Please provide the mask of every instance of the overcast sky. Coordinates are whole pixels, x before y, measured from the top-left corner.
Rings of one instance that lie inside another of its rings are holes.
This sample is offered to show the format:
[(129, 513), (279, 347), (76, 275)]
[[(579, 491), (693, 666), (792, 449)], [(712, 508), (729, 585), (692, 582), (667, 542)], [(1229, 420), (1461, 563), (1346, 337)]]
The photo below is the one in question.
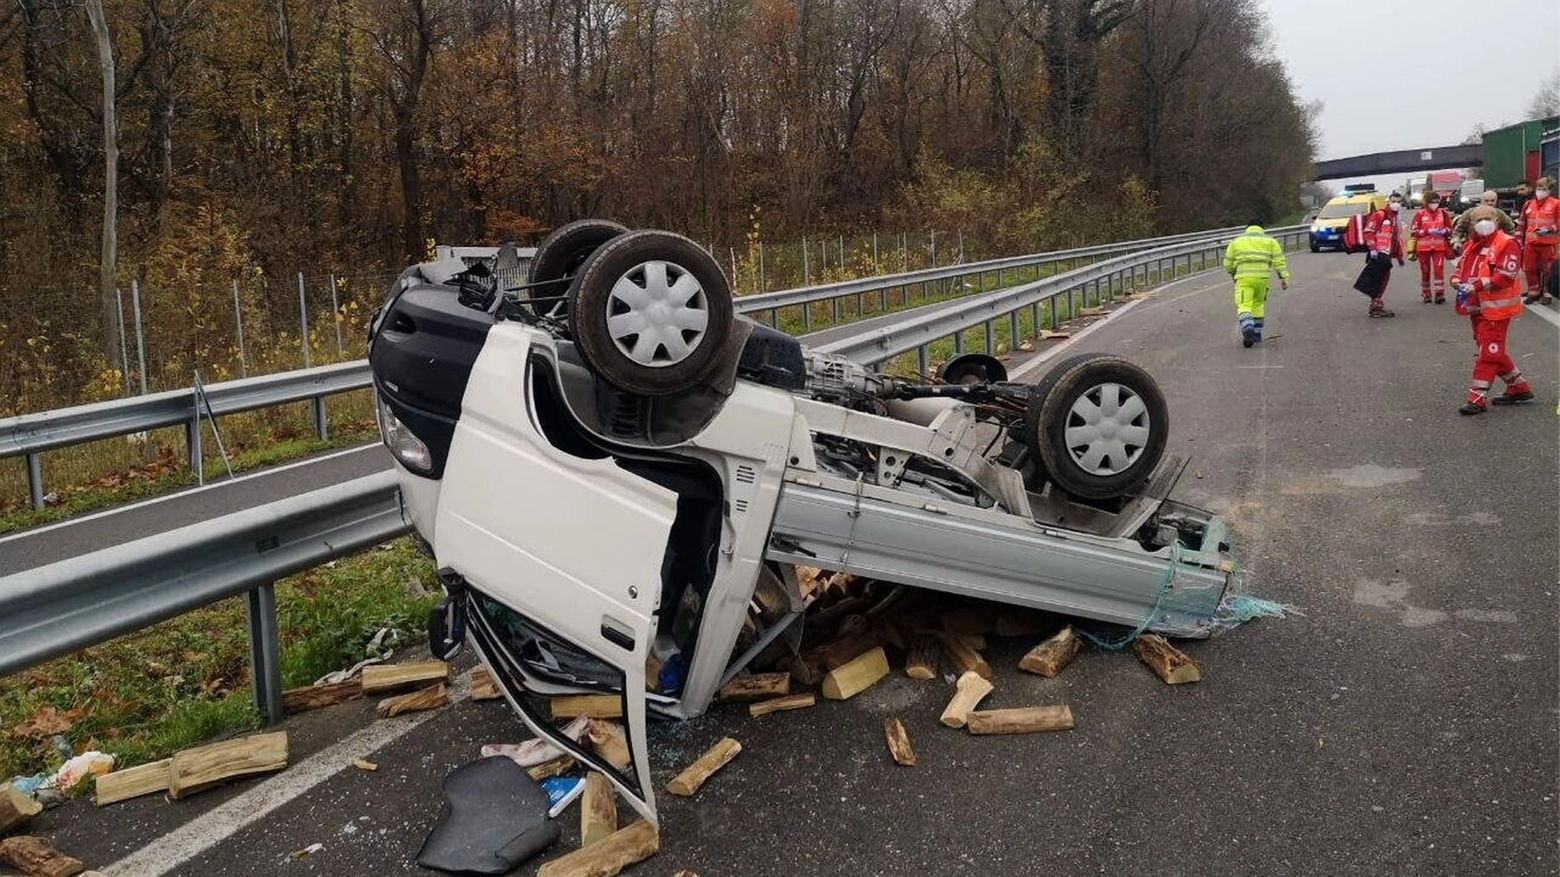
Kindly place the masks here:
[[(1490, 129), (1525, 119), (1527, 108), (1543, 79), (1560, 66), (1560, 3), (1555, 0), (1260, 0), (1268, 15), (1273, 48), (1284, 63), (1302, 101), (1321, 100), (1319, 159), (1330, 159), (1381, 151), (1459, 144), (1479, 122)], [(1442, 38), (1435, 60), (1422, 60), (1427, 38)]]

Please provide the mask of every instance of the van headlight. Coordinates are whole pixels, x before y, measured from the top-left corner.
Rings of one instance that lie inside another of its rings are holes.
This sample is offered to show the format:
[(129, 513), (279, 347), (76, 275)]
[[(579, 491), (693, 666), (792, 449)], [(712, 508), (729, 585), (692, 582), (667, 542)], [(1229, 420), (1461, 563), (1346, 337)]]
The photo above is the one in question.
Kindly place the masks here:
[(414, 472), (425, 475), (432, 472), (432, 455), (426, 443), (415, 435), (409, 428), (396, 417), (383, 396), (376, 396), (376, 415), (383, 442), (397, 460)]

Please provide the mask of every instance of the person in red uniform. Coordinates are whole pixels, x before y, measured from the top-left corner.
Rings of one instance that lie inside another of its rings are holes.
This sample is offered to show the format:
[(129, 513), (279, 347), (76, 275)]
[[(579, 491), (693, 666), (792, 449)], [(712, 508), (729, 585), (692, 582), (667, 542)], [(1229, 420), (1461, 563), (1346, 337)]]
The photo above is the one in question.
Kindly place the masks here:
[(1432, 303), (1432, 276), (1434, 281), (1434, 303), (1445, 304), (1445, 263), (1448, 252), (1453, 220), (1449, 212), (1440, 206), (1440, 196), (1433, 192), (1427, 196), (1424, 208), (1416, 212), (1411, 223), (1409, 233), (1415, 244), (1414, 257), (1418, 260), (1420, 268), (1422, 302)]
[(1394, 317), (1395, 313), (1385, 307), (1384, 296), (1390, 277), (1390, 261), (1395, 258), (1400, 266), (1404, 265), (1399, 214), (1402, 204), (1401, 196), (1395, 192), (1389, 198), (1387, 206), (1370, 214), (1365, 221), (1364, 234), (1370, 260), (1385, 260), (1384, 270), (1381, 274), (1380, 288), (1370, 300), (1369, 317)]
[(1541, 301), (1546, 304), (1553, 300), (1546, 283), (1548, 273), (1553, 270), (1556, 260), (1557, 245), (1560, 241), (1560, 199), (1553, 196), (1553, 179), (1545, 177), (1536, 181), (1533, 197), (1524, 204), (1516, 226), (1523, 253), (1523, 264), (1527, 291), (1525, 301), (1529, 303)]
[[(1470, 224), (1470, 237), (1451, 280), (1457, 289), (1456, 312), (1469, 316), (1478, 350), (1466, 403), (1459, 410), (1460, 415), (1484, 414), (1488, 404), (1507, 405), (1529, 401), (1535, 397), (1531, 388), (1516, 366), (1506, 347), (1506, 337), (1511, 320), (1522, 311), (1522, 302), (1518, 292), (1517, 278), (1521, 261), (1520, 246), (1514, 238), (1500, 230), (1493, 208), (1481, 206), (1474, 209)], [(1497, 377), (1505, 384), (1504, 394), (1490, 401), (1489, 390)]]

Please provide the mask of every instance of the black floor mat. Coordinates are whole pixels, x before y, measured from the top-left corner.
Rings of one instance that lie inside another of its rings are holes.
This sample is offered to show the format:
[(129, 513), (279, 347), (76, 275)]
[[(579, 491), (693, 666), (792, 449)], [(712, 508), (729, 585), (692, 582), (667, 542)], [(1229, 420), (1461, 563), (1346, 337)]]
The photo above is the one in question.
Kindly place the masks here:
[(481, 759), (450, 771), (443, 785), (447, 805), (443, 816), (425, 840), (416, 861), (420, 866), (456, 874), (494, 875), (507, 873), (554, 842), (561, 832), (557, 824), (547, 818), (549, 797), (524, 769), (507, 757), (495, 756)]

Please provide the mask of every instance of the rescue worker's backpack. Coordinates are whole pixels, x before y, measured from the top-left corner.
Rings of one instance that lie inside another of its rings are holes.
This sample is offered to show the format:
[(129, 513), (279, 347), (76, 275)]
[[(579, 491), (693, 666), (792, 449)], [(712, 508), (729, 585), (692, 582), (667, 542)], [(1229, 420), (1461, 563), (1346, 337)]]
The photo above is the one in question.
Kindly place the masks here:
[(1366, 249), (1364, 238), (1364, 225), (1367, 218), (1367, 214), (1357, 214), (1349, 217), (1344, 233), (1343, 243), (1345, 252), (1351, 253)]

